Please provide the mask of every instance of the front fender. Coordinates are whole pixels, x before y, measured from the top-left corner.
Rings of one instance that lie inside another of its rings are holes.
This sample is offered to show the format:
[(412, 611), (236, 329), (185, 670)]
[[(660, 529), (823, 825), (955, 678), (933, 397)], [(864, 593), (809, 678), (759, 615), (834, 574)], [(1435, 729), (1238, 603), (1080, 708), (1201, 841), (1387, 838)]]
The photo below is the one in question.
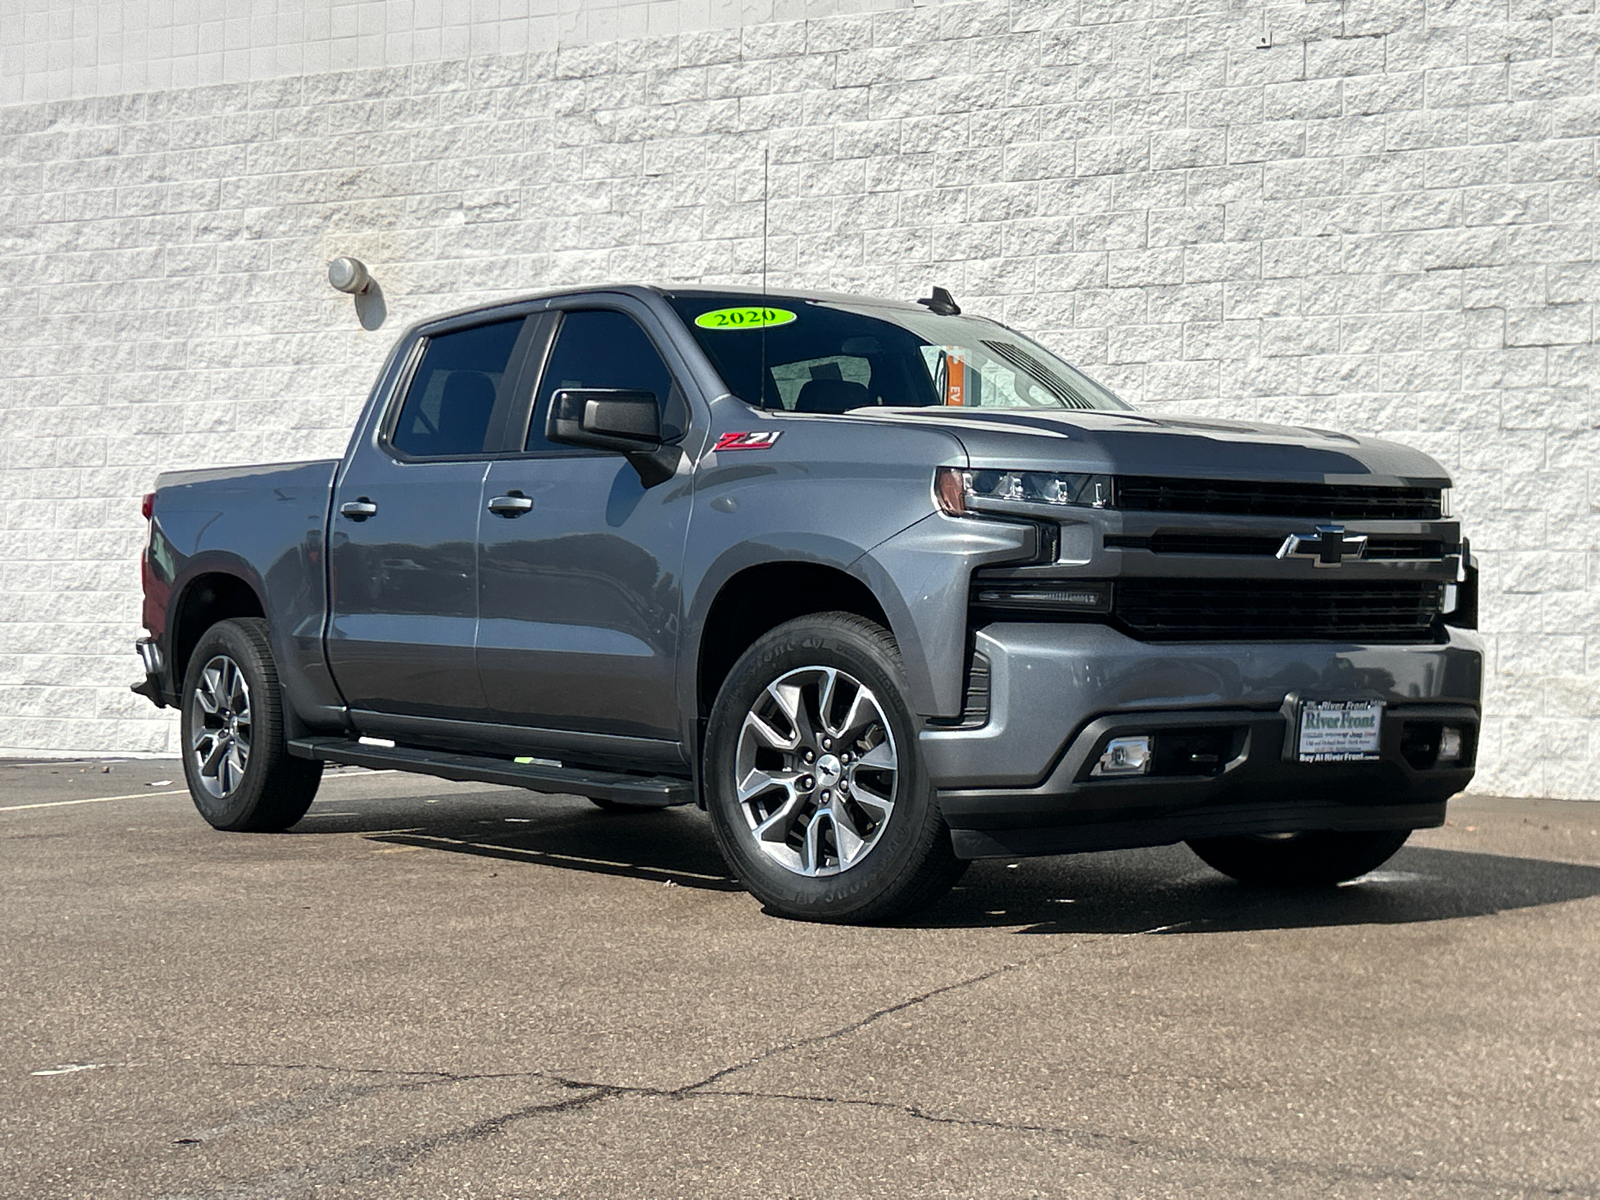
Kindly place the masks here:
[[(794, 531), (735, 543), (723, 549), (699, 574), (686, 604), (678, 685), (680, 711), (687, 714), (698, 712), (698, 673), (708, 615), (717, 598), (736, 576), (753, 567), (801, 564), (825, 567), (851, 575), (851, 564), (863, 557), (865, 548), (847, 539), (824, 533)], [(896, 620), (885, 604), (892, 631), (899, 638)]]
[(1030, 525), (951, 517), (937, 511), (865, 552), (850, 565), (848, 572), (867, 586), (883, 605), (901, 653), (916, 710), (923, 716), (954, 717), (961, 715), (964, 697), (969, 582), (973, 570), (981, 565), (1030, 557), (1035, 553), (1036, 530)]

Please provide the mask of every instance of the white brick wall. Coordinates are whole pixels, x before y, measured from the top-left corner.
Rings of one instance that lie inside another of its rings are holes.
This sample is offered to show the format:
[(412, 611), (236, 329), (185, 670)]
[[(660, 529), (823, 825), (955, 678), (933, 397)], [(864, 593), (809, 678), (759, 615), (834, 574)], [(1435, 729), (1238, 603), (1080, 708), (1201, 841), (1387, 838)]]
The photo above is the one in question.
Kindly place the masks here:
[[(1448, 466), (1483, 568), (1490, 663), (1482, 789), (1600, 799), (1600, 351), (1594, 337), (1600, 17), (1539, 0), (1251, 5), (1175, 0), (1063, 3), (986, 0), (478, 57), (114, 95), (0, 107), (0, 748), (171, 749), (173, 722), (124, 690), (136, 673), (138, 497), (159, 469), (337, 453), (391, 336), (407, 321), (448, 307), (559, 283), (611, 279), (754, 281), (759, 267), (761, 147), (772, 147), (772, 279), (911, 297), (942, 282), (967, 305), (1034, 331), (1142, 405), (1378, 432), (1425, 448)], [(365, 258), (388, 294), (390, 325), (366, 334), (324, 279), (325, 261), (342, 252)], [(5, 0), (0, 53), (11, 53), (17, 0)]]
[(0, 0), (0, 104), (254, 81), (269, 78), (551, 50), (559, 47), (787, 20), (913, 7), (913, 0), (75, 0)]

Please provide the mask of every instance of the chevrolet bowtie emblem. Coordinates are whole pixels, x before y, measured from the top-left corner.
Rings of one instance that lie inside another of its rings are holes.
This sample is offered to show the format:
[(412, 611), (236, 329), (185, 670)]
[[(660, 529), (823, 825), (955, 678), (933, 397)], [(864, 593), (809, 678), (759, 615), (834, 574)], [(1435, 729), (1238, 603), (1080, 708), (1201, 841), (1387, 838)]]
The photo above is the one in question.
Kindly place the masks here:
[(1346, 558), (1358, 559), (1364, 556), (1368, 539), (1366, 535), (1345, 533), (1345, 527), (1338, 525), (1318, 525), (1314, 534), (1289, 534), (1276, 553), (1279, 559), (1291, 557), (1312, 558), (1317, 568), (1338, 568)]

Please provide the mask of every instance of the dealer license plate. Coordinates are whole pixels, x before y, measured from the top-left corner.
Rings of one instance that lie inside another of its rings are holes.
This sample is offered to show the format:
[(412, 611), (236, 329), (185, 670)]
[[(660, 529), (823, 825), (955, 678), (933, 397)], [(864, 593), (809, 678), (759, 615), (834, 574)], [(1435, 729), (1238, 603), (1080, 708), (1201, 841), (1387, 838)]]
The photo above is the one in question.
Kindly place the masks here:
[(1298, 738), (1298, 760), (1305, 763), (1364, 761), (1378, 758), (1383, 702), (1366, 700), (1344, 701), (1304, 700), (1301, 705)]

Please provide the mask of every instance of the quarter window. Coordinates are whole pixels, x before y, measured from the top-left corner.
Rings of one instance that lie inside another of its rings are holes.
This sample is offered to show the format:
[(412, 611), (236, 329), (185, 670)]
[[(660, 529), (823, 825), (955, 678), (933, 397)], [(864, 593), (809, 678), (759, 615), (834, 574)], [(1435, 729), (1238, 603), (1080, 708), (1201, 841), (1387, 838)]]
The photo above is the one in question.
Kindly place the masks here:
[(392, 446), (409, 456), (428, 458), (471, 456), (485, 452), (492, 412), (524, 320), (520, 318), (440, 334), (427, 339), (422, 359), (410, 384), (391, 439)]

